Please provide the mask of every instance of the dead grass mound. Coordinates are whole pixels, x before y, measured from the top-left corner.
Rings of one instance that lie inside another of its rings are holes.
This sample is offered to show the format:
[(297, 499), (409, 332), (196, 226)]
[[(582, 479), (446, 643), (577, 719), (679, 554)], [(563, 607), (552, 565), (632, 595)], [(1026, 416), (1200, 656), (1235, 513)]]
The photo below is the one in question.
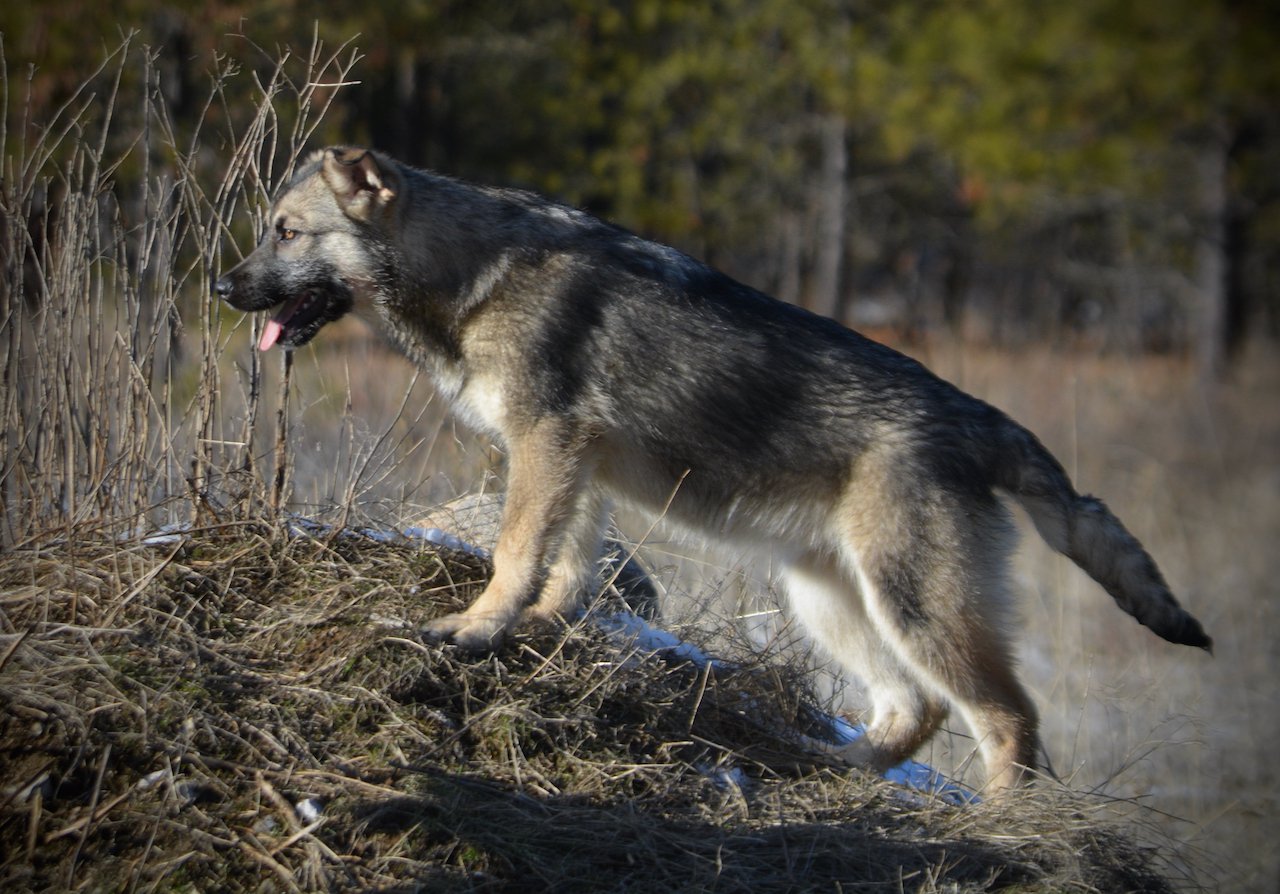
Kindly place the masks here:
[(1160, 854), (1138, 848), (1079, 804), (1043, 790), (1010, 807), (953, 806), (856, 773), (805, 762), (790, 741), (813, 714), (805, 689), (784, 666), (711, 669), (646, 653), (591, 624), (522, 633), (493, 655), (477, 657), (425, 645), (416, 633), (428, 617), (463, 606), (481, 587), (487, 568), (475, 557), (419, 544), (381, 543), (350, 534), (308, 539), (262, 523), (200, 529), (173, 543), (80, 539), (0, 555), (0, 880), (9, 890), (176, 891), (995, 891), (1165, 891)]

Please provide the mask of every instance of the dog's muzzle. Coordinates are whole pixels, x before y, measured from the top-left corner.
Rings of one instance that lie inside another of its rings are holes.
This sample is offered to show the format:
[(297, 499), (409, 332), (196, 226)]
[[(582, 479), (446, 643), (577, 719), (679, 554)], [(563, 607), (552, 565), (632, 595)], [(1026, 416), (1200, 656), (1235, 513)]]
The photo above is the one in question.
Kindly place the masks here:
[(235, 281), (228, 275), (224, 275), (214, 280), (212, 284), (212, 290), (215, 295), (240, 310), (250, 310), (250, 308), (237, 307), (235, 296)]
[(329, 282), (301, 286), (289, 293), (251, 288), (237, 288), (237, 279), (233, 270), (212, 282), (212, 292), (232, 307), (243, 312), (274, 311), (263, 327), (257, 349), (265, 351), (277, 344), (286, 349), (298, 347), (310, 341), (323, 326), (342, 317), (351, 310), (353, 298), (349, 290), (340, 284)]

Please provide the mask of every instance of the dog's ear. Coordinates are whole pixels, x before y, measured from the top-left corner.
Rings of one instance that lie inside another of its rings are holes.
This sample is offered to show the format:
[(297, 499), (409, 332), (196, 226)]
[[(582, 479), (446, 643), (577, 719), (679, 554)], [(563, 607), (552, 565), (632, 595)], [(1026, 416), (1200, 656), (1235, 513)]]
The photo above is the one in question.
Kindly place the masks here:
[(390, 206), (396, 198), (396, 191), (393, 187), (394, 172), (382, 168), (371, 152), (362, 149), (334, 148), (324, 154), (322, 175), (326, 183), (333, 192), (344, 212), (351, 218), (364, 221), (372, 219), (377, 212)]

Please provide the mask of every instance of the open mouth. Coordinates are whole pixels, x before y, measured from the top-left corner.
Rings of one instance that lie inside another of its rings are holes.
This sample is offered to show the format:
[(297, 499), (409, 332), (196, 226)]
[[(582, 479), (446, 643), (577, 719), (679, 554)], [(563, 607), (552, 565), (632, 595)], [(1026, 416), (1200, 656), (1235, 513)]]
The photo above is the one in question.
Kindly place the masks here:
[(259, 350), (265, 352), (278, 343), (286, 347), (293, 347), (305, 342), (306, 338), (299, 339), (299, 335), (306, 332), (308, 336), (314, 334), (311, 324), (316, 323), (329, 309), (329, 302), (313, 292), (306, 292), (285, 302), (269, 319), (262, 333), (258, 346)]

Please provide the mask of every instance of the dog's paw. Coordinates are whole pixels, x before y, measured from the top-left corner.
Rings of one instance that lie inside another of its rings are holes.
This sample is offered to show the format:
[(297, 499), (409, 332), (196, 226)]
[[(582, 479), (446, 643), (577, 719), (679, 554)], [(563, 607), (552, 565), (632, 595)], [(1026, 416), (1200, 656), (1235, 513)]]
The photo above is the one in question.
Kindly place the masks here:
[(521, 616), (520, 623), (521, 627), (529, 626), (541, 629), (554, 628), (563, 628), (569, 625), (569, 620), (559, 611), (553, 608), (549, 608), (543, 604), (535, 604), (524, 609)]
[(851, 742), (837, 743), (808, 736), (800, 736), (798, 743), (806, 752), (823, 759), (838, 767), (842, 766), (877, 773), (884, 772), (904, 759), (887, 753), (876, 747), (865, 734)]
[(494, 617), (479, 617), (466, 612), (442, 616), (429, 622), (422, 632), (426, 641), (438, 644), (452, 643), (467, 651), (478, 652), (492, 651), (498, 648), (504, 639), (509, 625), (503, 619)]

